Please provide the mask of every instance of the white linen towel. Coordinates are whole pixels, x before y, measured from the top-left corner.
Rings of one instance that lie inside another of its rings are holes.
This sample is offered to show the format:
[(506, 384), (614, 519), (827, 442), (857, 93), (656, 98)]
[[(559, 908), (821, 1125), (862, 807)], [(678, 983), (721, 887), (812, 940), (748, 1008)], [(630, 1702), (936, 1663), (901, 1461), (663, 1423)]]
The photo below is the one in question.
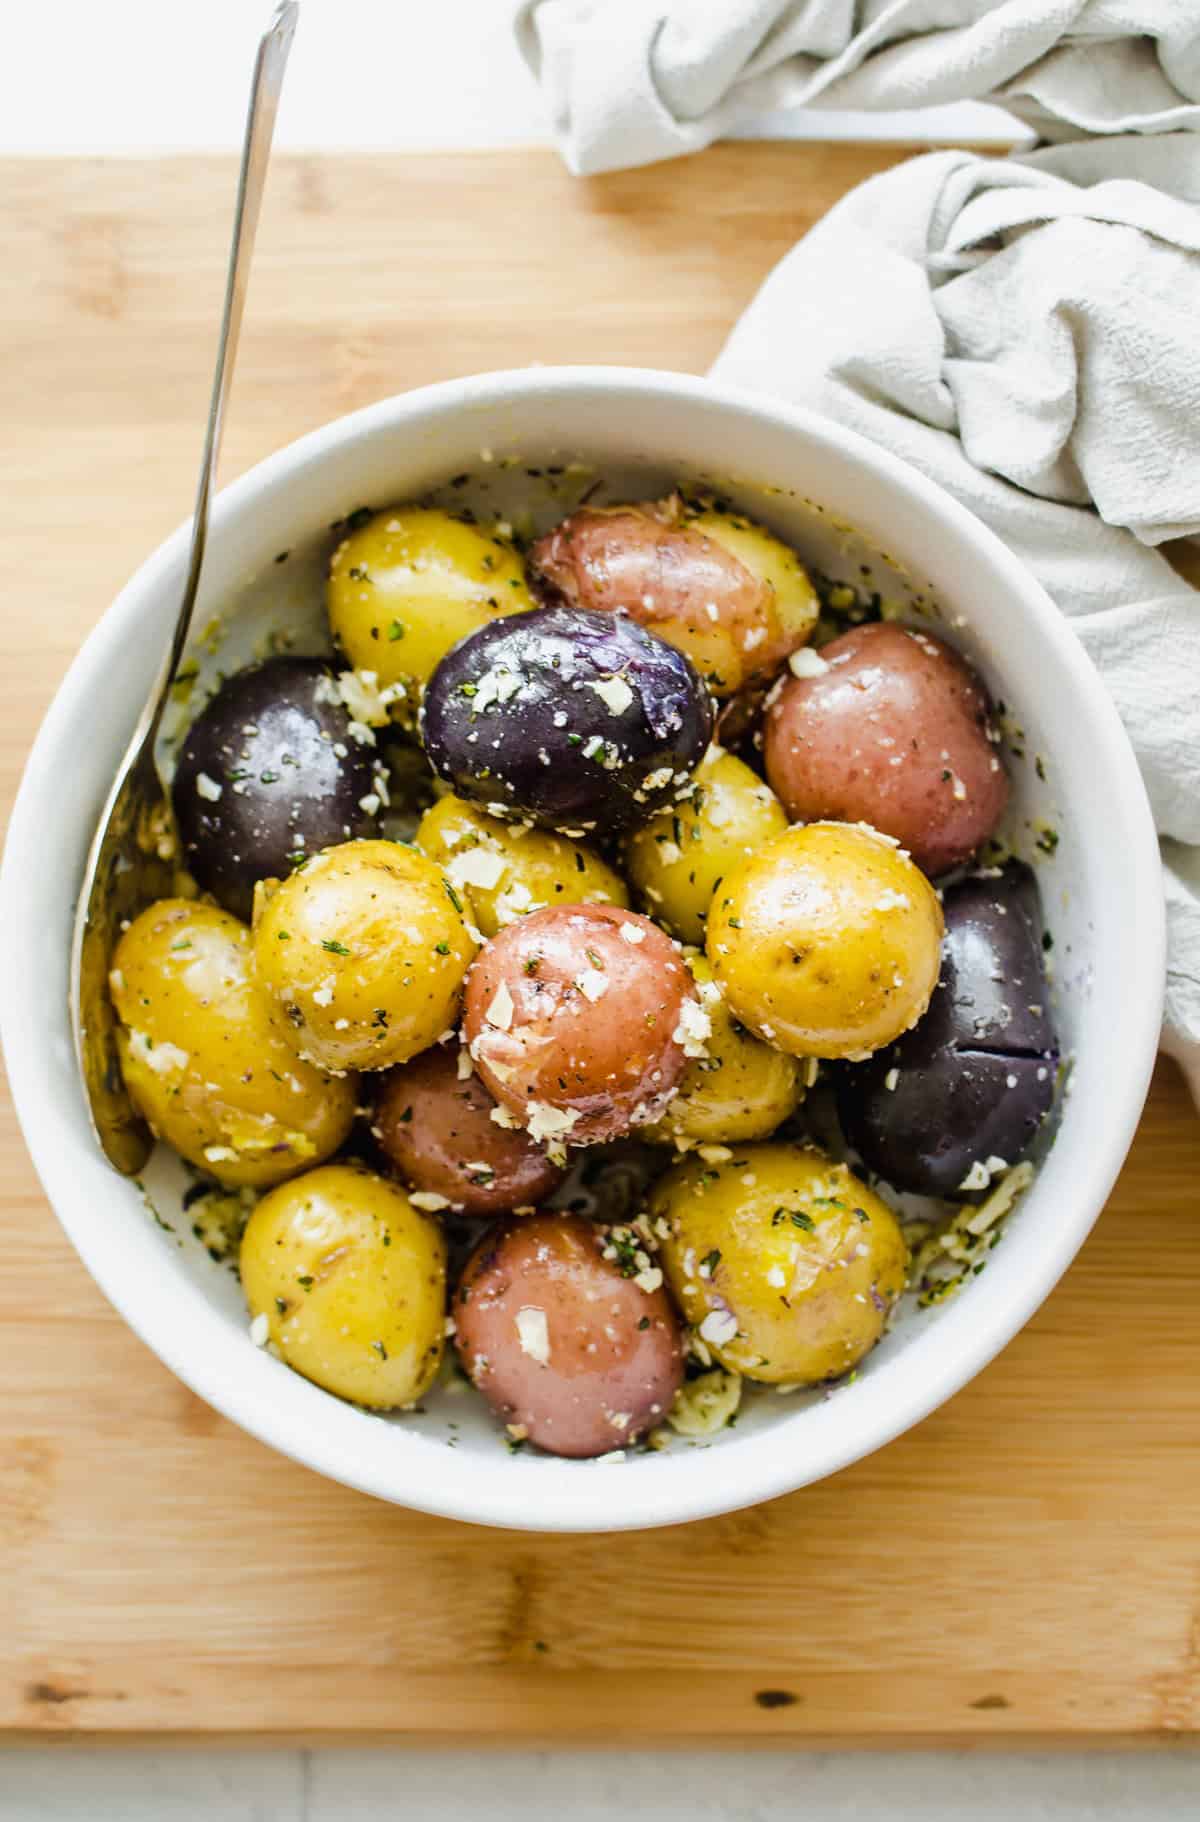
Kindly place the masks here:
[(757, 114), (797, 108), (906, 109), (969, 99), (997, 102), (1049, 140), (1098, 133), (1155, 133), (1200, 127), (1200, 6), (1193, 0), (906, 0), (518, 0), (514, 21), (519, 48), (542, 86), (554, 130), (569, 168), (580, 174), (633, 166), (698, 150)]
[(1027, 563), (1074, 626), (1116, 700), (1142, 767), (1163, 845), (1169, 938), (1165, 1047), (1180, 1060), (1200, 1101), (1200, 597), (1153, 547), (1200, 531), (1200, 0), (906, 0), (785, 4), (780, 0), (523, 0), (516, 13), (519, 41), (542, 78), (565, 157), (580, 171), (632, 164), (702, 146), (750, 110), (797, 102), (889, 107), (997, 96), (1044, 132), (1100, 131), (1006, 159), (947, 150), (915, 158), (851, 191), (780, 263), (734, 329), (713, 374), (823, 411), (907, 459), (971, 508)]

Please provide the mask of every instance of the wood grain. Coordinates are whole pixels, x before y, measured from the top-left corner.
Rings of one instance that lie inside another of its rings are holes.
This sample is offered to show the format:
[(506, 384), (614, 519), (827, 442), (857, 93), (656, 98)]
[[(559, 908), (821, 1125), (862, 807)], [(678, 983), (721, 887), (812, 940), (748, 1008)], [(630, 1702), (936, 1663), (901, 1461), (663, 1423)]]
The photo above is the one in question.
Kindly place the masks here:
[[(394, 1510), (322, 1481), (234, 1430), (171, 1377), (110, 1312), (70, 1250), (37, 1188), (10, 1111), (0, 1113), (0, 1736), (45, 1733), (701, 1741), (1163, 1741), (1200, 1730), (1200, 1540), (1194, 1522), (1197, 1494), (1200, 1133), (1175, 1070), (1163, 1065), (1121, 1185), (1076, 1265), (1035, 1321), (978, 1380), (912, 1434), (829, 1482), (756, 1510), (682, 1530), (609, 1540), (501, 1535)], [(428, 379), (534, 360), (623, 361), (702, 370), (769, 266), (844, 189), (906, 154), (896, 149), (734, 146), (660, 169), (577, 184), (546, 153), (281, 161), (272, 177), (226, 449), (230, 474), (330, 415)], [(0, 789), (6, 810), (36, 721), (79, 640), (144, 553), (188, 511), (208, 379), (233, 179), (226, 160), (1, 164), (0, 358), (4, 389)]]

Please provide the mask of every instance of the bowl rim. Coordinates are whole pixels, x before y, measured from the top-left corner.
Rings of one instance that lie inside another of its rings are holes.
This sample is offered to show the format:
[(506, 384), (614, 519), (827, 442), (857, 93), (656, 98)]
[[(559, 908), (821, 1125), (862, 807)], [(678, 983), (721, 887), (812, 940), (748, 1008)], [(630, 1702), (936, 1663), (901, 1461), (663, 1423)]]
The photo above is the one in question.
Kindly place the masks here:
[[(767, 1500), (838, 1471), (899, 1436), (960, 1390), (1025, 1325), (1075, 1256), (1110, 1192), (1135, 1131), (1157, 1052), (1165, 974), (1165, 923), (1158, 844), (1145, 789), (1117, 710), (1078, 640), (1037, 579), (988, 527), (914, 466), (818, 413), (744, 388), (649, 367), (563, 366), (500, 370), (437, 383), (384, 399), (320, 426), (275, 452), (222, 489), (214, 501), (213, 529), (309, 465), (327, 462), (348, 445), (430, 414), (509, 404), (531, 395), (627, 392), (706, 405), (763, 420), (869, 472), (883, 487), (952, 530), (1021, 602), (1067, 674), (1108, 766), (1108, 814), (1130, 868), (1137, 937), (1113, 1029), (1121, 1041), (1122, 1111), (1097, 1133), (1071, 1215), (1045, 1230), (1035, 1270), (1005, 1297), (948, 1308), (940, 1321), (940, 1371), (924, 1381), (911, 1370), (919, 1341), (889, 1364), (884, 1382), (896, 1384), (869, 1409), (865, 1382), (839, 1390), (842, 1424), (823, 1424), (816, 1454), (778, 1448), (778, 1425), (739, 1438), (710, 1461), (705, 1450), (656, 1457), (660, 1472), (622, 1476), (609, 1493), (586, 1471), (604, 1464), (522, 1462), (519, 1483), (423, 1436), (429, 1455), (406, 1458), (370, 1442), (380, 1434), (376, 1421), (330, 1397), (259, 1352), (248, 1363), (229, 1343), (227, 1323), (188, 1282), (167, 1272), (153, 1297), (86, 1220), (55, 1130), (85, 1118), (81, 1093), (73, 1110), (48, 1107), (38, 1085), (34, 1051), (54, 1043), (54, 1023), (27, 1001), (19, 942), (0, 946), (0, 1033), (16, 1112), (39, 1177), (60, 1222), (98, 1286), (135, 1333), (200, 1397), (263, 1442), (341, 1483), (413, 1509), (487, 1525), (535, 1531), (593, 1532), (643, 1528), (706, 1518)], [(0, 876), (0, 926), (10, 933), (19, 926), (25, 869), (37, 862), (44, 806), (53, 801), (54, 772), (86, 710), (88, 696), (181, 557), (191, 530), (187, 519), (144, 561), (92, 629), (57, 689), (29, 754), (12, 812)], [(313, 1425), (310, 1393), (348, 1421)], [(204, 1308), (185, 1309), (183, 1293), (192, 1290)]]

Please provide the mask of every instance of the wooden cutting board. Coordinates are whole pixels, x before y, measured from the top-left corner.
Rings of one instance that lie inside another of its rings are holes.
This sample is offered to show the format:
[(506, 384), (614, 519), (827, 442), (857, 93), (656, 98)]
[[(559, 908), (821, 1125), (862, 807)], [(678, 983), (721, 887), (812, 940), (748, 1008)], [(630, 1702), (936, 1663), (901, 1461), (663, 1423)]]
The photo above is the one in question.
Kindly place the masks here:
[[(855, 1743), (1158, 1741), (1200, 1729), (1200, 1340), (1200, 1130), (1175, 1071), (1163, 1065), (1120, 1188), (1063, 1286), (998, 1361), (914, 1433), (829, 1482), (755, 1510), (676, 1531), (596, 1540), (492, 1533), (395, 1510), (333, 1485), (265, 1450), (200, 1403), (134, 1339), (92, 1286), (41, 1196), (9, 1110), (0, 1132), (0, 1728), (5, 1733), (546, 1738), (612, 1742), (779, 1740)], [(280, 160), (270, 185), (227, 439), (228, 475), (325, 419), (410, 385), (489, 367), (583, 359), (703, 370), (769, 266), (844, 190), (908, 154), (880, 147), (727, 146), (682, 163), (581, 184), (545, 153)], [(0, 783), (6, 808), (38, 719), (79, 641), (141, 558), (190, 509), (233, 192), (228, 160), (9, 162), (0, 167), (0, 365), (5, 431), (0, 447)]]

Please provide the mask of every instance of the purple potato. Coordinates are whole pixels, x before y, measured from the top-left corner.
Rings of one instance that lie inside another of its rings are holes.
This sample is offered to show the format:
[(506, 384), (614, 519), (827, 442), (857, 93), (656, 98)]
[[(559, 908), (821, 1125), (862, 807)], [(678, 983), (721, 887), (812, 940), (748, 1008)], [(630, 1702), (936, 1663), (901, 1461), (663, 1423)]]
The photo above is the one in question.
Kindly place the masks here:
[(975, 1164), (998, 1158), (1014, 1164), (1027, 1150), (1053, 1103), (1059, 1048), (1047, 1004), (1039, 897), (1032, 871), (1012, 862), (997, 879), (968, 878), (944, 892), (945, 927), (940, 977), (927, 1013), (911, 1031), (863, 1064), (842, 1069), (837, 1084), (838, 1109), (845, 1136), (867, 1165), (896, 1188), (943, 1197), (958, 1197)]
[(317, 658), (277, 657), (239, 671), (223, 683), (186, 732), (171, 793), (186, 864), (201, 887), (212, 894), (224, 909), (248, 921), (255, 884), (259, 879), (288, 876), (296, 856), (377, 832), (377, 815), (363, 805), (375, 789), (375, 749), (352, 738), (349, 716), (331, 686), (328, 664)]
[(711, 740), (714, 717), (711, 696), (687, 656), (623, 615), (553, 606), (488, 623), (459, 642), (439, 664), (428, 686), (422, 714), (424, 746), (434, 770), (462, 796), (484, 804), (495, 814), (523, 817), (559, 831), (609, 834), (642, 821), (678, 796)]

